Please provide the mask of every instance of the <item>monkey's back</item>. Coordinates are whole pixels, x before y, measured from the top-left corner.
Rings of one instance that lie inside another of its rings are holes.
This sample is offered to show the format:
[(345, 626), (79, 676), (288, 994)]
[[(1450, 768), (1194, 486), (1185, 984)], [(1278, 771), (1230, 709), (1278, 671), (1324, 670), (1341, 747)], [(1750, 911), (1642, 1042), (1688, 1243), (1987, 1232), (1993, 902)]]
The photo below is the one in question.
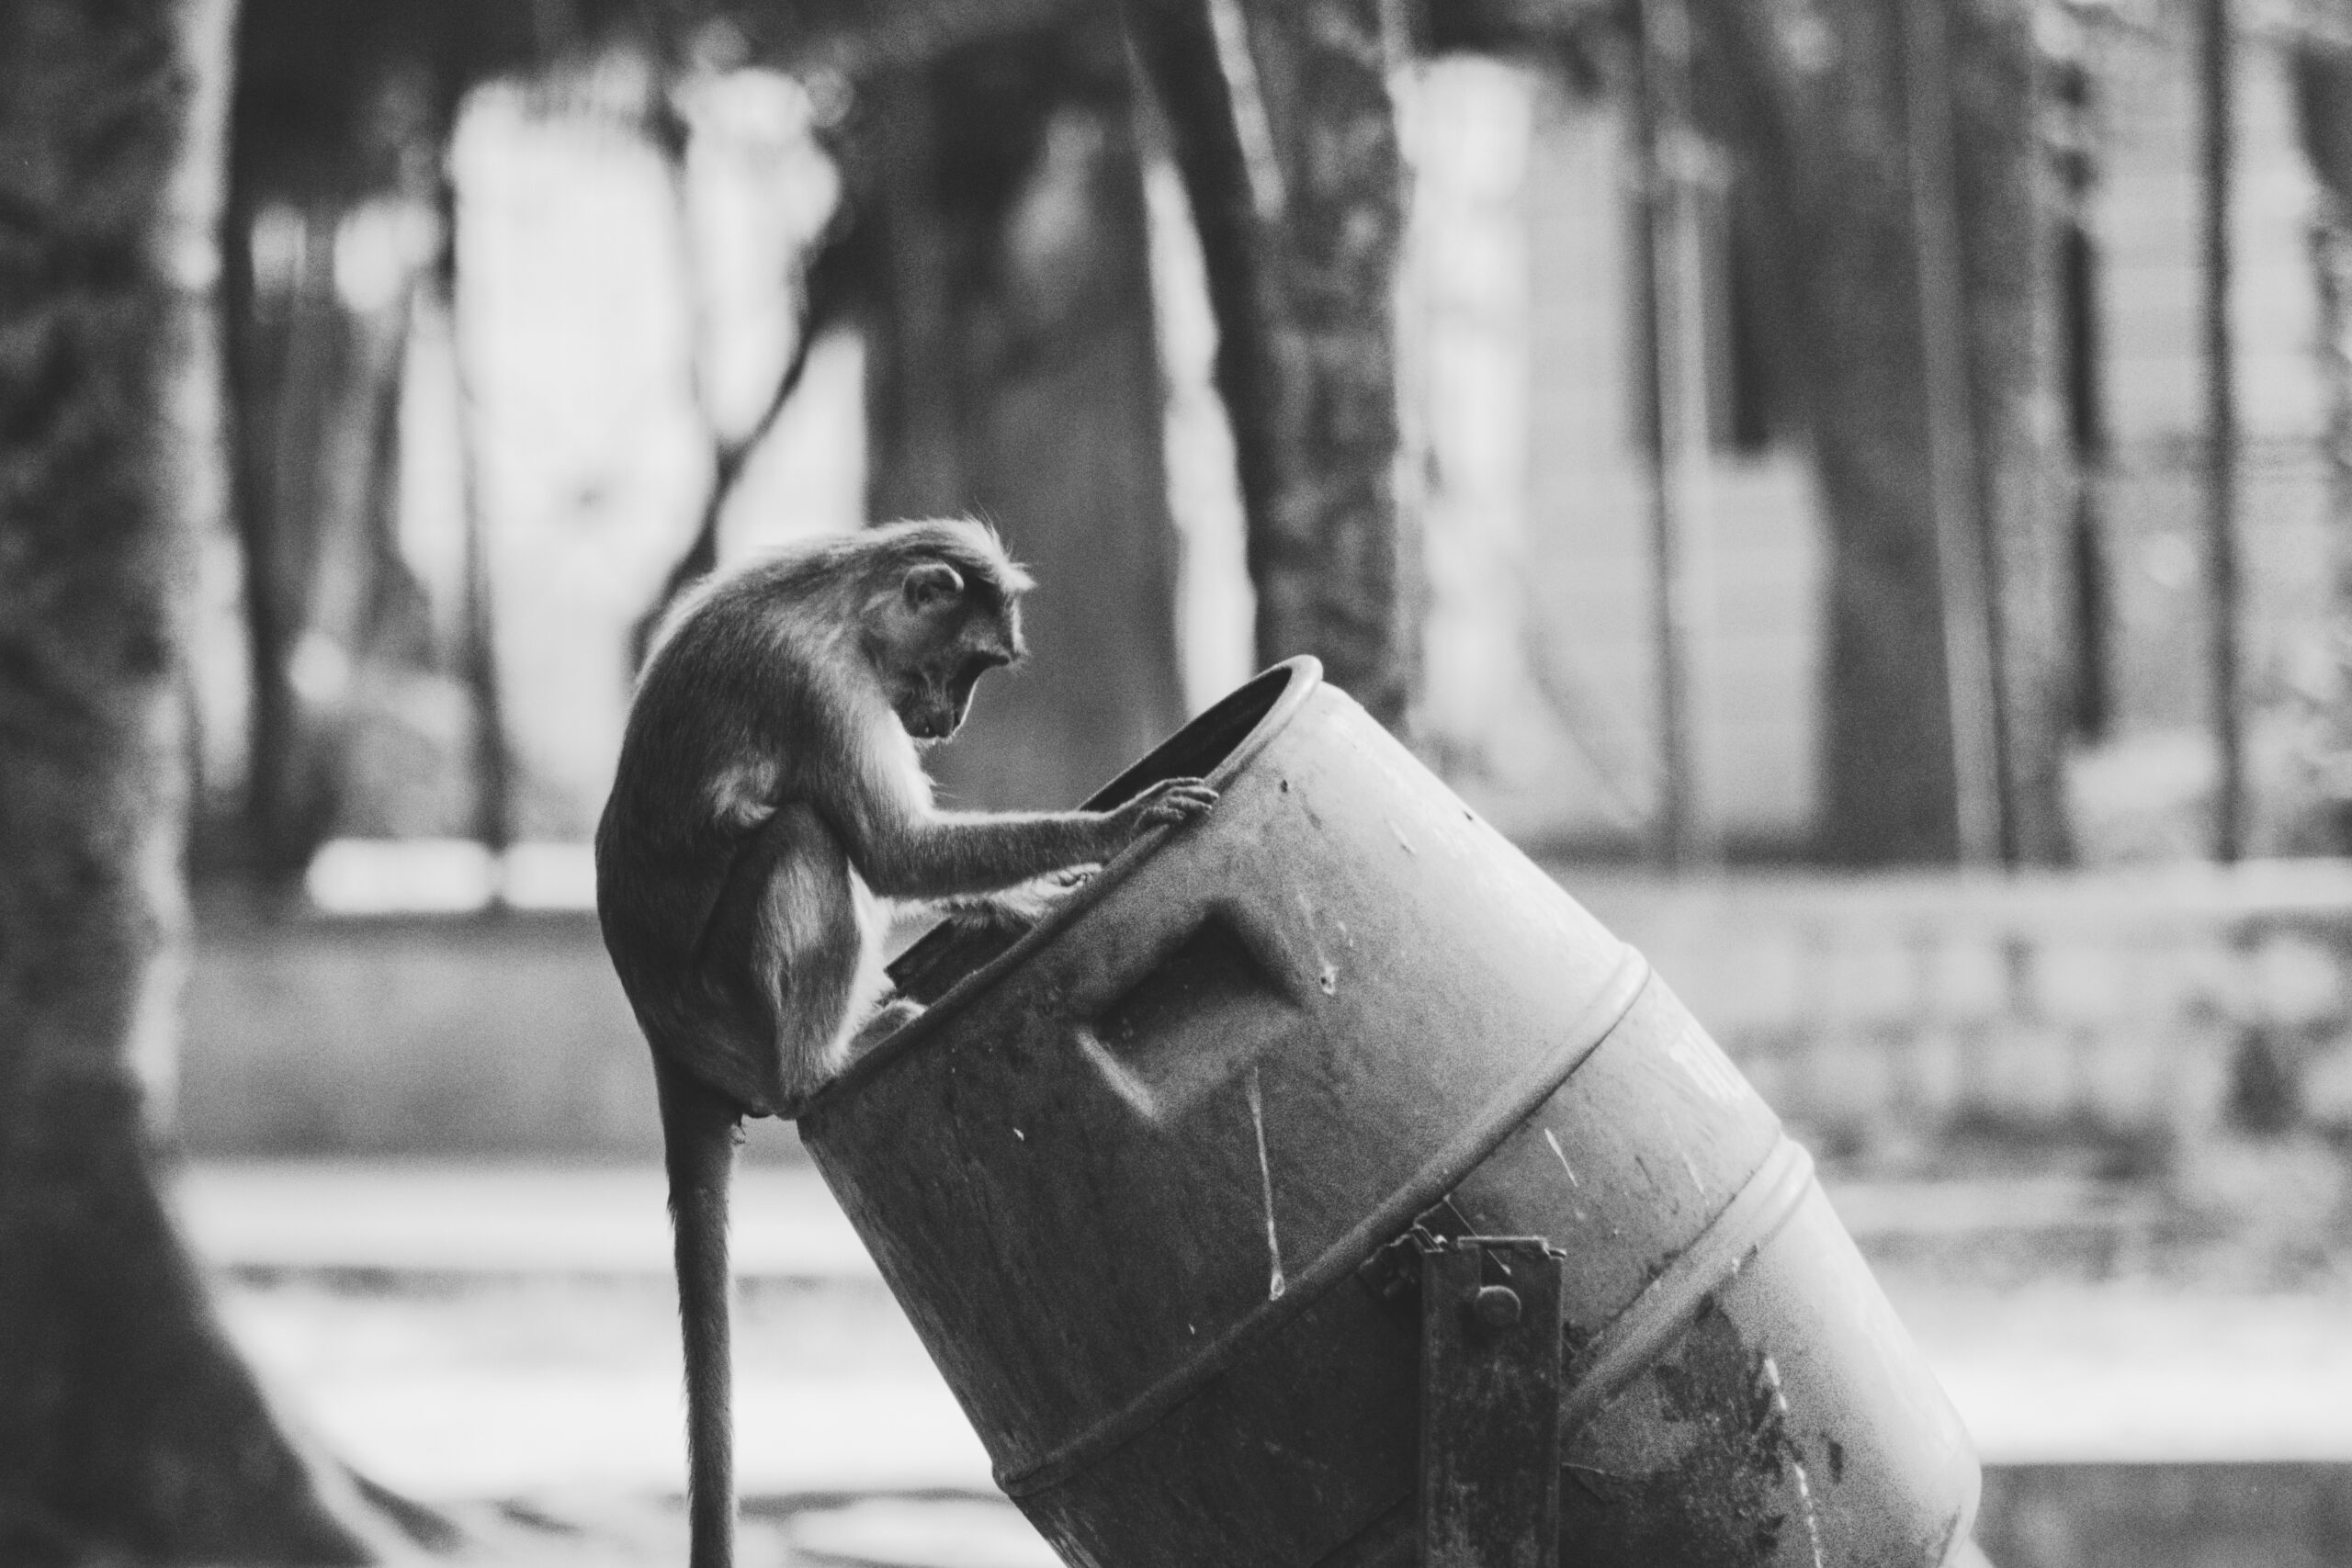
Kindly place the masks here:
[(894, 699), (933, 623), (913, 591), (919, 572), (989, 603), (1012, 624), (1004, 657), (1018, 656), (1017, 617), (1010, 604), (1028, 581), (985, 525), (951, 520), (899, 524), (807, 542), (716, 577), (691, 595), (658, 638), (628, 716), (616, 776), (596, 835), (598, 908), (606, 948), (652, 1048), (757, 1112), (781, 1109), (780, 1090), (812, 1088), (844, 1017), (868, 982), (876, 917), (847, 842), (853, 835), (875, 855), (875, 823), (929, 810), (930, 789)]
[(595, 836), (597, 906), (605, 944), (641, 1029), (657, 1054), (690, 1066), (718, 1057), (760, 1066), (758, 1077), (772, 1081), (753, 1099), (741, 1069), (718, 1074), (734, 1082), (713, 1082), (754, 1110), (772, 1096), (775, 1069), (771, 1018), (746, 995), (744, 976), (717, 973), (704, 944), (720, 898), (762, 829), (799, 796), (801, 754), (820, 748), (826, 726), (820, 655), (773, 631), (798, 602), (788, 583), (732, 587), (704, 597), (675, 624), (650, 660), (629, 711), (612, 785)]

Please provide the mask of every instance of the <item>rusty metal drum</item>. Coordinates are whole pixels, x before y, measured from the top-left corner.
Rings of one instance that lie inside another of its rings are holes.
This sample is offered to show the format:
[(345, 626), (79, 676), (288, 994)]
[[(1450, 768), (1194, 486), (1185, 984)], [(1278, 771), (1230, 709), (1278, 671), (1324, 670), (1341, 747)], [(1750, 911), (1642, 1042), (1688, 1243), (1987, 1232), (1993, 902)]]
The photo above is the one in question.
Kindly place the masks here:
[(1096, 797), (1107, 806), (1160, 777), (1207, 773), (1224, 793), (1208, 818), (1126, 852), (1009, 951), (974, 953), (934, 932), (894, 970), (932, 1009), (855, 1066), (801, 1120), (802, 1137), (987, 1446), (1003, 1488), (1070, 1562), (1109, 1568), (1302, 1568), (1410, 1562), (1417, 1460), (1418, 1305), (1382, 1279), (1383, 1248), (1413, 1227), (1544, 1237), (1566, 1253), (1562, 1562), (1935, 1568), (1968, 1538), (1980, 1479), (1964, 1431), (1774, 1116), (1648, 966), (1302, 660), (1277, 666), (1199, 718)]

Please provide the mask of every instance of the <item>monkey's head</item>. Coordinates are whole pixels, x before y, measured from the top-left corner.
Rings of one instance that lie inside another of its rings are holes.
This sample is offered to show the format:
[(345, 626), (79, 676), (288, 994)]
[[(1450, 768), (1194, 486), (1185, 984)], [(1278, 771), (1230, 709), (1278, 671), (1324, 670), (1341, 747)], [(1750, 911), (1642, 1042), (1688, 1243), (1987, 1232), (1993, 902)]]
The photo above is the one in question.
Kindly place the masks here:
[(1032, 581), (1006, 554), (993, 532), (977, 522), (947, 521), (898, 525), (876, 592), (870, 601), (865, 646), (890, 704), (910, 735), (922, 743), (952, 738), (965, 720), (978, 680), (989, 671), (1012, 665), (1024, 655), (1018, 601)]

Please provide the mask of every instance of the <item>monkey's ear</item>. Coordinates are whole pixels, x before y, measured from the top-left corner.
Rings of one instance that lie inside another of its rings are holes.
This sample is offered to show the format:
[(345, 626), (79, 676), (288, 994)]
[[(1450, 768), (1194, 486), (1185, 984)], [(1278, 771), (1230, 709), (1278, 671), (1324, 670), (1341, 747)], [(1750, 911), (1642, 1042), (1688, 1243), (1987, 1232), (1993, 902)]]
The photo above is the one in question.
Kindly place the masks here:
[(927, 561), (910, 568), (904, 580), (903, 591), (909, 604), (919, 610), (954, 600), (963, 592), (964, 580), (951, 565), (942, 561)]

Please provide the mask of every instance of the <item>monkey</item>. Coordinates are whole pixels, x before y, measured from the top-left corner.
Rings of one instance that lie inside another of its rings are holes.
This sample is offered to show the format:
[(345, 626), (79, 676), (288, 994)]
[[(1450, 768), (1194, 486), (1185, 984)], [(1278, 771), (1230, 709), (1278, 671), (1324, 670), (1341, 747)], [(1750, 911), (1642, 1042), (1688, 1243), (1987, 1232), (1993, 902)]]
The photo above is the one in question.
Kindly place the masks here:
[(1032, 581), (985, 524), (961, 519), (894, 524), (802, 545), (709, 580), (674, 610), (639, 678), (595, 845), (597, 909), (605, 948), (654, 1059), (686, 1371), (691, 1568), (730, 1568), (734, 1525), (727, 1214), (732, 1168), (746, 1116), (796, 1117), (853, 1060), (922, 1012), (913, 1001), (885, 998), (881, 954), (888, 900), (939, 904), (954, 918), (1023, 921), (1062, 891), (1041, 879), (1107, 860), (1144, 831), (1188, 823), (1213, 807), (1217, 793), (1199, 778), (1165, 780), (1114, 810), (979, 814), (938, 809), (918, 750), (958, 731), (980, 676), (1024, 657), (1019, 606)]

